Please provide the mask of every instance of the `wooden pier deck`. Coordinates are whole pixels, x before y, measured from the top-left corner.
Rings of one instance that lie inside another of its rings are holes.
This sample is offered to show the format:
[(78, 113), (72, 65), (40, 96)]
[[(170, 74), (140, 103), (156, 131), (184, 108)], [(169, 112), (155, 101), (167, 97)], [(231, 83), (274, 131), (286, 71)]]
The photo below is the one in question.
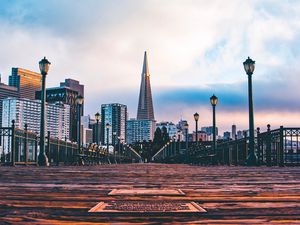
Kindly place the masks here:
[[(184, 165), (146, 164), (127, 164), (123, 165), (110, 165), (66, 167), (62, 166), (58, 167), (0, 167), (0, 224), (20, 224), (24, 225), (45, 224), (127, 224), (131, 223), (140, 224), (269, 224), (300, 224), (300, 167), (287, 167), (283, 168), (273, 167), (205, 167)], [(179, 201), (192, 201), (197, 203), (208, 212), (186, 214), (182, 213), (159, 213), (155, 215), (143, 213), (93, 213), (87, 212), (99, 202), (114, 201), (170, 201), (175, 203)], [(107, 194), (114, 189), (180, 189), (186, 195), (146, 195), (142, 196), (124, 195), (119, 196)]]

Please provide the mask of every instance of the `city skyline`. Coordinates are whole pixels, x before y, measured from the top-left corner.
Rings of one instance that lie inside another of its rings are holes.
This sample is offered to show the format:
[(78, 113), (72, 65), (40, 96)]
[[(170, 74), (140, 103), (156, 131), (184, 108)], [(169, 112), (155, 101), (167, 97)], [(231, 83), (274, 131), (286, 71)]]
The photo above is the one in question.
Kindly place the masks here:
[[(157, 121), (172, 121), (176, 123), (181, 117), (189, 121), (190, 129), (194, 129), (193, 113), (200, 113), (199, 127), (211, 125), (211, 109), (209, 98), (212, 94), (216, 94), (220, 100), (217, 106), (217, 125), (221, 131), (230, 130), (232, 124), (237, 124), (237, 130), (248, 129), (247, 80), (242, 63), (249, 55), (257, 64), (253, 75), (255, 124), (265, 130), (268, 122), (273, 128), (281, 126), (299, 126), (300, 106), (297, 98), (300, 93), (297, 87), (299, 70), (297, 66), (299, 55), (299, 15), (300, 3), (287, 1), (228, 1), (225, 6), (219, 1), (206, 2), (202, 1), (171, 2), (145, 1), (141, 3), (136, 1), (86, 1), (86, 4), (50, 1), (43, 6), (36, 1), (3, 1), (1, 5), (0, 24), (3, 28), (0, 32), (2, 51), (6, 53), (0, 56), (0, 70), (3, 82), (8, 83), (11, 67), (19, 67), (38, 72), (38, 61), (45, 55), (52, 62), (47, 79), (47, 88), (56, 87), (60, 81), (66, 78), (76, 79), (86, 86), (85, 101), (85, 114), (93, 115), (100, 110), (101, 104), (118, 102), (128, 106), (129, 118), (135, 117), (138, 99), (137, 93), (140, 83), (141, 54), (146, 50), (149, 54), (153, 101)], [(217, 14), (222, 8), (223, 14)]]

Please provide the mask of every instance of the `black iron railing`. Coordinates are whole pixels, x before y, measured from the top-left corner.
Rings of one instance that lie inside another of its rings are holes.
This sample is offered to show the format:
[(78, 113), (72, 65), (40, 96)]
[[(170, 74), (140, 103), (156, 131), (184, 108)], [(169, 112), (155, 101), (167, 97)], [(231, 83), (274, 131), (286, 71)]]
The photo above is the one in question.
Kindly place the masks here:
[[(136, 154), (130, 146), (120, 144), (118, 150), (113, 151), (113, 153), (102, 147), (95, 144), (91, 144), (85, 147), (81, 146), (79, 153), (77, 144), (66, 140), (60, 140), (57, 138), (51, 136), (50, 132), (48, 132), (46, 137), (45, 148), (46, 154), (50, 165), (90, 165), (112, 163), (126, 163), (139, 162), (141, 161), (140, 157)], [(16, 128), (13, 122), (11, 127), (0, 127), (0, 159), (1, 165), (38, 165), (39, 141), (39, 134), (28, 131), (26, 124), (24, 130)]]
[[(248, 147), (249, 141), (248, 136), (240, 139), (224, 141), (218, 141), (215, 151), (213, 148), (212, 142), (189, 142), (188, 149), (185, 149), (185, 142), (171, 142), (163, 147), (152, 157), (152, 161), (156, 162), (175, 163), (183, 163), (203, 165), (246, 165), (248, 153)], [(285, 128), (281, 126), (279, 129), (271, 130), (269, 124), (267, 132), (260, 133), (259, 127), (257, 130), (257, 135), (255, 139), (255, 152), (257, 156), (257, 165), (278, 166), (283, 166), (287, 165), (292, 166), (300, 165), (300, 128)], [(176, 151), (171, 150), (176, 148)]]

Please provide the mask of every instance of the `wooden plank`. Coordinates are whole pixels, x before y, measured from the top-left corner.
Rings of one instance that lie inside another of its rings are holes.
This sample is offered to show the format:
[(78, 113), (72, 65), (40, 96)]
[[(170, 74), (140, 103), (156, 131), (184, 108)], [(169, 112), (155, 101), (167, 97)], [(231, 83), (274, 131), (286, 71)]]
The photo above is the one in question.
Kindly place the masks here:
[[(105, 165), (85, 167), (74, 166), (66, 167), (6, 167), (0, 167), (0, 223), (20, 224), (104, 224), (108, 222), (113, 223), (126, 224), (133, 223), (140, 224), (169, 223), (174, 222), (180, 224), (290, 224), (300, 223), (300, 167), (286, 167), (282, 168), (274, 167), (204, 167), (184, 165), (136, 164), (127, 164), (125, 165)], [(188, 216), (174, 213), (165, 216), (161, 215), (152, 216), (147, 214), (143, 216), (126, 214), (119, 215), (107, 214), (95, 215), (87, 211), (101, 201), (121, 201), (194, 201), (206, 210), (205, 214)], [(112, 189), (157, 189), (161, 190), (170, 189), (174, 190), (181, 189), (186, 195), (173, 195), (169, 196), (159, 195), (107, 195)]]

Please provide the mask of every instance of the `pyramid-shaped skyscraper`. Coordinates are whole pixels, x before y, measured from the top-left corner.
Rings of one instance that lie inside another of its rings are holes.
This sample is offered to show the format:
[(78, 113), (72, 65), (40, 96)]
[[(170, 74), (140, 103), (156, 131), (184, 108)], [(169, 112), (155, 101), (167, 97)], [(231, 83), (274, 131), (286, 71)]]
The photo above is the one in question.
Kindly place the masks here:
[(154, 112), (152, 98), (150, 80), (150, 75), (148, 65), (147, 53), (145, 50), (144, 57), (143, 68), (141, 76), (141, 83), (140, 88), (139, 101), (137, 113), (137, 120), (154, 120)]

